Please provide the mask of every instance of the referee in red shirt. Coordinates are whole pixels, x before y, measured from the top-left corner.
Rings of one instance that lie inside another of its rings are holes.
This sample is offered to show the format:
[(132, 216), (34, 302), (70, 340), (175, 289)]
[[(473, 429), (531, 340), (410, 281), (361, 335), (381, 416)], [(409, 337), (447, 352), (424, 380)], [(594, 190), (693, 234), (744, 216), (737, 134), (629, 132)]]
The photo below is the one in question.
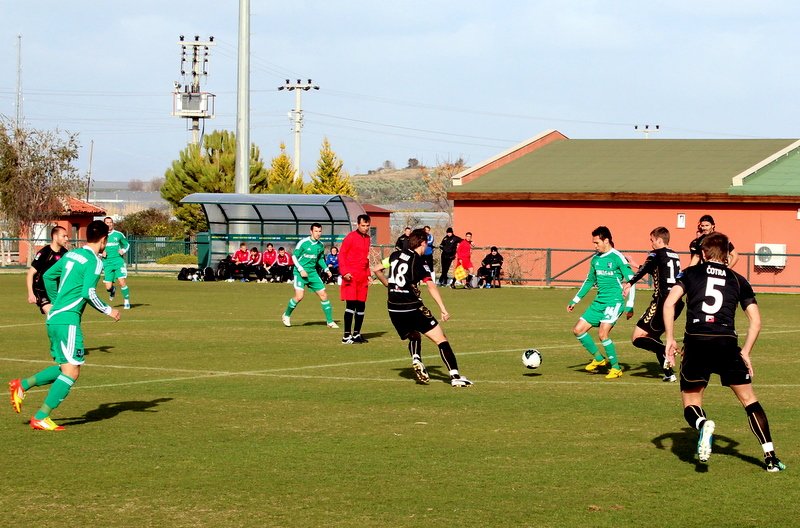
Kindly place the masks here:
[(339, 267), (342, 279), (340, 290), (341, 300), (345, 301), (343, 344), (360, 344), (368, 342), (360, 333), (365, 311), (370, 275), (369, 263), (370, 239), (369, 231), (371, 219), (367, 213), (357, 216), (357, 229), (348, 234), (344, 239), (339, 250)]

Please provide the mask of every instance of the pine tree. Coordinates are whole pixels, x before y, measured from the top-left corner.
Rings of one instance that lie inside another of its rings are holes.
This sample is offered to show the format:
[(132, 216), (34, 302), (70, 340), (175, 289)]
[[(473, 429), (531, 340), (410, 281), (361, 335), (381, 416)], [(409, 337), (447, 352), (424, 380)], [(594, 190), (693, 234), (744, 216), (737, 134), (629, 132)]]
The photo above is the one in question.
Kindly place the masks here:
[(271, 166), (269, 170), (269, 179), (268, 192), (274, 194), (304, 194), (306, 191), (302, 176), (295, 176), (295, 169), (291, 160), (285, 150), (285, 144), (280, 143), (280, 154), (276, 157), (272, 159)]
[[(228, 131), (215, 131), (203, 137), (203, 146), (189, 145), (179, 155), (179, 159), (172, 162), (172, 166), (165, 172), (165, 181), (161, 189), (161, 196), (172, 205), (176, 218), (181, 221), (188, 232), (192, 233), (208, 229), (200, 206), (196, 204), (181, 204), (180, 200), (189, 194), (198, 192), (215, 193), (232, 193), (235, 189), (235, 156), (236, 150), (235, 135)], [(250, 146), (250, 192), (257, 193), (267, 192), (268, 174), (260, 155), (260, 150), (254, 145)]]
[(320, 157), (317, 163), (317, 170), (312, 175), (311, 193), (316, 194), (320, 194), (356, 196), (356, 192), (348, 174), (343, 171), (343, 161), (337, 158), (336, 154), (331, 148), (328, 139), (324, 137), (320, 153)]

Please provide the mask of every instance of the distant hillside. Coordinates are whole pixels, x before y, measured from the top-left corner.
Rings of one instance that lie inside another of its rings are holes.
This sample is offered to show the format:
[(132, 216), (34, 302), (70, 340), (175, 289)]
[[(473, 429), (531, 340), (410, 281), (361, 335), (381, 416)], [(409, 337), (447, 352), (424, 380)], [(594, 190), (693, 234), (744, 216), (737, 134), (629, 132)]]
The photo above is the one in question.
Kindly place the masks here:
[(419, 195), (425, 197), (426, 187), (422, 179), (423, 173), (419, 168), (413, 169), (381, 169), (370, 174), (351, 175), (351, 180), (361, 201), (369, 202), (379, 205), (399, 202), (416, 201)]

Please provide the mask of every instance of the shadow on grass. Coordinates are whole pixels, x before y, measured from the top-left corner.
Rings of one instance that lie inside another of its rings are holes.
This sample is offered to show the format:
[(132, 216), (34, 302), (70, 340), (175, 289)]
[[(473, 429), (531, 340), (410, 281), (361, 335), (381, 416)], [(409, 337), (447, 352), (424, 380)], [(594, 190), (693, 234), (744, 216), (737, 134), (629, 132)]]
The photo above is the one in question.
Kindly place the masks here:
[(636, 377), (655, 378), (660, 379), (664, 377), (663, 368), (656, 362), (647, 362), (639, 365), (638, 367), (631, 369), (630, 374), (631, 376)]
[(97, 408), (86, 412), (83, 416), (79, 417), (66, 418), (59, 420), (60, 425), (69, 426), (80, 425), (114, 418), (121, 413), (126, 411), (139, 412), (159, 412), (153, 408), (162, 403), (171, 401), (174, 398), (161, 398), (149, 401), (129, 401), (110, 403), (103, 403)]
[(110, 353), (112, 349), (116, 348), (115, 347), (110, 345), (105, 345), (103, 346), (93, 347), (84, 349), (84, 353), (85, 355), (89, 355), (94, 352), (97, 352)]
[[(689, 427), (684, 427), (681, 431), (666, 433), (655, 438), (651, 441), (657, 449), (666, 450), (668, 444), (671, 451), (681, 461), (695, 466), (695, 471), (702, 473), (708, 471), (708, 464), (699, 462), (696, 457), (698, 432)], [(763, 461), (755, 457), (740, 453), (738, 449), (739, 442), (722, 435), (714, 434), (713, 441), (712, 458), (724, 455), (736, 457), (746, 462), (763, 468)]]

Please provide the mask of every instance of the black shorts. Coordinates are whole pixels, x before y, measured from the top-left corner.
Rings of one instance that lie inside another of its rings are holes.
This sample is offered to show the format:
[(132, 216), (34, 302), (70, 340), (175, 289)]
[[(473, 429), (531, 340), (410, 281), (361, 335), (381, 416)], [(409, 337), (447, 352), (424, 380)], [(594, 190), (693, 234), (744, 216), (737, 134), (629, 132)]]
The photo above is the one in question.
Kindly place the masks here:
[(425, 334), (437, 326), (438, 322), (429, 309), (423, 305), (417, 309), (410, 311), (397, 312), (389, 311), (390, 319), (396, 330), (400, 338), (404, 340), (409, 338), (409, 336), (416, 332), (421, 334)]
[[(665, 331), (663, 317), (663, 305), (665, 299), (659, 300), (653, 299), (647, 309), (635, 325), (647, 332), (649, 336), (656, 338), (660, 337)], [(675, 306), (675, 313), (674, 318), (677, 319), (682, 312), (685, 305), (683, 300), (679, 300)]]
[(681, 375), (680, 386), (681, 390), (697, 389), (708, 386), (711, 374), (719, 374), (722, 386), (751, 384), (749, 371), (740, 354), (741, 350), (736, 336), (705, 336), (685, 335), (683, 357), (681, 363)]
[(34, 288), (33, 291), (36, 298), (36, 304), (39, 308), (41, 313), (45, 314), (43, 308), (45, 305), (52, 304), (52, 302), (49, 298), (45, 290), (42, 290)]

